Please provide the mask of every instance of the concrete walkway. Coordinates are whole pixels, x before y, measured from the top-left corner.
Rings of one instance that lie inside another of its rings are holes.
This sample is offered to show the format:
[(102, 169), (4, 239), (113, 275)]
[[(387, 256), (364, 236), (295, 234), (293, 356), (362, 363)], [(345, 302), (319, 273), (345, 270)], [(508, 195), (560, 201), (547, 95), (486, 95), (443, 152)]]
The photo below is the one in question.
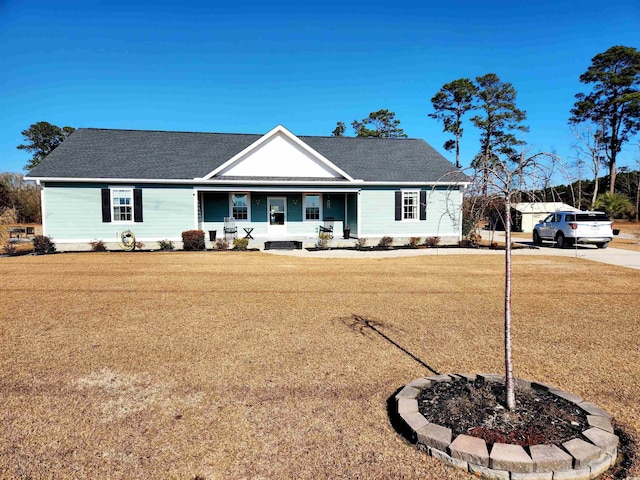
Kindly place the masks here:
[[(533, 246), (532, 242), (517, 242), (532, 248), (517, 249), (512, 251), (514, 256), (558, 256), (573, 257), (613, 265), (621, 266), (640, 270), (640, 252), (613, 248), (599, 249), (593, 246), (578, 246), (567, 249), (560, 249), (550, 244), (540, 247)], [(405, 249), (397, 250), (360, 252), (356, 250), (326, 250), (322, 251), (292, 250), (269, 250), (264, 252), (276, 255), (283, 255), (316, 258), (364, 258), (368, 259), (383, 258), (394, 258), (424, 255), (504, 255), (504, 250), (499, 250), (456, 248), (434, 248), (430, 249)]]

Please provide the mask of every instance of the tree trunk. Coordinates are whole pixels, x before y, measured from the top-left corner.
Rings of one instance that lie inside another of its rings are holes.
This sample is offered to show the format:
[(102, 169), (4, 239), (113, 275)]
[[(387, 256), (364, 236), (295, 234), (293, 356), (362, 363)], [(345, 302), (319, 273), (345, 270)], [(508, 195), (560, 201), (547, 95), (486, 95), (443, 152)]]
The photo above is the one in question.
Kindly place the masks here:
[(505, 376), (506, 398), (507, 407), (510, 411), (514, 411), (516, 407), (515, 402), (515, 388), (513, 374), (512, 345), (511, 330), (511, 308), (512, 286), (511, 243), (511, 203), (508, 194), (505, 200), (505, 239), (506, 243), (505, 254), (505, 292), (504, 315), (504, 334), (505, 356)]
[(640, 172), (639, 170), (636, 176), (637, 180), (636, 181), (636, 189), (635, 216), (635, 220), (636, 222), (640, 221), (639, 219), (640, 215), (640, 183)]
[(611, 194), (615, 193), (616, 172), (616, 168), (615, 163), (612, 162), (610, 165), (610, 178), (609, 191)]
[(575, 208), (581, 209), (582, 195), (582, 186), (581, 177), (578, 181), (578, 201), (577, 205), (574, 205)]
[(609, 164), (610, 178), (609, 191), (611, 194), (615, 193), (616, 175), (616, 167), (617, 145), (614, 135), (615, 130), (612, 130), (612, 138), (610, 144), (610, 159)]
[(594, 180), (594, 190), (592, 195), (590, 209), (592, 210), (598, 194), (599, 184), (598, 173), (596, 170), (596, 174)]

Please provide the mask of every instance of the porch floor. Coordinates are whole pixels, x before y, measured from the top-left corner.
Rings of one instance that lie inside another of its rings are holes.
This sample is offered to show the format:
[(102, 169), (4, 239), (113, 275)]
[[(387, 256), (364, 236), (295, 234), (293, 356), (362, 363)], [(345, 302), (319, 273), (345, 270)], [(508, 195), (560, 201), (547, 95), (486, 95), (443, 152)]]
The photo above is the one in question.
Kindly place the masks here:
[[(302, 249), (316, 247), (318, 239), (317, 236), (302, 237), (294, 236), (271, 236), (267, 237), (259, 237), (249, 240), (248, 248), (255, 249), (264, 250), (265, 242), (302, 242)], [(330, 243), (330, 247), (335, 248), (355, 247), (357, 242), (357, 238), (343, 239), (342, 236), (334, 236)], [(213, 242), (207, 241), (207, 248), (210, 248)]]

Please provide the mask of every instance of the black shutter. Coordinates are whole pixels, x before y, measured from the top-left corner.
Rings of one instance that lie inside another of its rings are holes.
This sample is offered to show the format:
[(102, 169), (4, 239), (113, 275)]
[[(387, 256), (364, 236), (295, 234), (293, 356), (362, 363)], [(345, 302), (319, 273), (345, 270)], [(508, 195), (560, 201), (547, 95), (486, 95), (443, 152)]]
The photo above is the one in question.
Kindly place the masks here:
[(105, 223), (111, 223), (111, 200), (110, 189), (106, 188), (101, 189), (102, 201), (102, 221)]
[(134, 216), (134, 222), (143, 222), (143, 217), (142, 194), (142, 189), (134, 189), (133, 192)]
[(400, 191), (396, 191), (395, 194), (395, 220), (398, 221), (402, 220), (402, 192)]
[(427, 192), (423, 190), (421, 191), (420, 192), (420, 220), (426, 220), (426, 210)]

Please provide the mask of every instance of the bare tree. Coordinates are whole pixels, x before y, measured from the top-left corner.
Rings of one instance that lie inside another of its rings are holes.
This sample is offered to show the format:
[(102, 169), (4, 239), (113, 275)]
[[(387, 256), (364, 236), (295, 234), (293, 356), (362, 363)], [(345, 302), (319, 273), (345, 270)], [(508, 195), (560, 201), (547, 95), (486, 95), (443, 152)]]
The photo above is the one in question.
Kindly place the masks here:
[(592, 208), (598, 194), (599, 184), (599, 177), (600, 167), (606, 164), (605, 149), (606, 146), (603, 140), (602, 131), (592, 125), (584, 125), (580, 127), (572, 124), (571, 131), (576, 140), (572, 147), (576, 153), (578, 160), (588, 167), (592, 174), (594, 183), (594, 189), (592, 193), (590, 204), (590, 208)]
[(501, 205), (500, 214), (505, 230), (505, 279), (504, 302), (504, 352), (507, 408), (511, 411), (515, 410), (515, 384), (513, 372), (512, 319), (511, 307), (512, 299), (512, 204), (518, 201), (524, 192), (543, 191), (544, 185), (548, 183), (553, 167), (559, 160), (558, 156), (552, 153), (542, 152), (530, 156), (524, 151), (519, 155), (494, 155), (491, 164), (486, 164), (474, 171), (471, 195), (474, 200), (473, 211), (478, 212), (478, 218), (492, 206)]

